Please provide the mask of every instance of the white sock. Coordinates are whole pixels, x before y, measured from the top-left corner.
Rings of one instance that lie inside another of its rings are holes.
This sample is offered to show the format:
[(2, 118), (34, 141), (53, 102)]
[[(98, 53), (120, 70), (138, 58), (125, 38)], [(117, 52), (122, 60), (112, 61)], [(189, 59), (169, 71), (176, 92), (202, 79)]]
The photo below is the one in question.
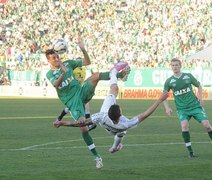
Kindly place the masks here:
[(118, 72), (116, 71), (118, 70), (113, 69), (110, 73), (110, 79), (109, 83), (110, 85), (115, 84), (117, 84), (118, 81), (116, 76)]
[(117, 148), (118, 146), (122, 141), (123, 137), (118, 137), (116, 134), (114, 137), (114, 142), (112, 148)]
[(68, 110), (70, 109), (66, 108), (63, 110), (67, 113), (70, 111)]

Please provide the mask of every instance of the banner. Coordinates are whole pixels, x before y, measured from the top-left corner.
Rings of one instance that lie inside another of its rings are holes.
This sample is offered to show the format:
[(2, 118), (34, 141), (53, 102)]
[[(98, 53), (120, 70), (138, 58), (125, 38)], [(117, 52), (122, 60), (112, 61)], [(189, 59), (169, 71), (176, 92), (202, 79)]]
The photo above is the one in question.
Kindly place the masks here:
[[(145, 68), (143, 69), (132, 69), (129, 76), (127, 81), (123, 83), (124, 88), (125, 87), (154, 87), (158, 88), (159, 87), (163, 87), (164, 83), (165, 83), (166, 79), (173, 75), (173, 74), (172, 70), (165, 68)], [(46, 71), (32, 71), (26, 70), (28, 71), (10, 71), (10, 77), (11, 81), (27, 81), (40, 82), (41, 85), (43, 83), (42, 82), (46, 80)], [(200, 81), (202, 85), (208, 87), (212, 87), (212, 69), (208, 68), (204, 68), (198, 67), (199, 68), (182, 69), (182, 72), (187, 72), (191, 73)], [(107, 80), (104, 84), (103, 82), (102, 85), (105, 84), (108, 86)], [(89, 72), (85, 72), (88, 74), (91, 73), (87, 70)], [(102, 82), (104, 81), (99, 81)]]
[[(121, 99), (158, 99), (162, 93), (163, 89), (161, 88), (153, 88), (155, 89), (149, 88), (123, 88), (121, 92)], [(203, 99), (206, 100), (212, 100), (212, 88), (203, 88)], [(173, 99), (173, 95), (171, 90), (169, 93), (169, 98), (172, 99)], [(197, 96), (197, 88), (194, 88), (194, 92)]]
[[(166, 79), (173, 75), (173, 74), (172, 70), (164, 68), (153, 68), (151, 69), (147, 68), (149, 69), (132, 69), (129, 76), (127, 81), (124, 83), (124, 87), (163, 87), (164, 83), (165, 83)], [(199, 67), (201, 68), (183, 69), (182, 68), (182, 72), (187, 72), (191, 73), (200, 81), (202, 85), (208, 87), (212, 87), (212, 69), (208, 68), (203, 68)]]

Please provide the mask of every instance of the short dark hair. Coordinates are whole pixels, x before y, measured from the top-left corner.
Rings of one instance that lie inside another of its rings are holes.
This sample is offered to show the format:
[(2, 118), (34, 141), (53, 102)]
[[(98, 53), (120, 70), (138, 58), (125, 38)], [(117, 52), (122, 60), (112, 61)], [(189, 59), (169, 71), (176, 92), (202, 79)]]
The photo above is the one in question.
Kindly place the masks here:
[(121, 111), (119, 105), (115, 104), (113, 105), (109, 108), (108, 115), (111, 120), (116, 122), (119, 118), (121, 115)]
[(53, 49), (49, 49), (45, 51), (46, 58), (48, 56), (56, 53)]
[(173, 62), (178, 62), (180, 65), (181, 67), (182, 63), (179, 59), (175, 58), (174, 58), (170, 61)]

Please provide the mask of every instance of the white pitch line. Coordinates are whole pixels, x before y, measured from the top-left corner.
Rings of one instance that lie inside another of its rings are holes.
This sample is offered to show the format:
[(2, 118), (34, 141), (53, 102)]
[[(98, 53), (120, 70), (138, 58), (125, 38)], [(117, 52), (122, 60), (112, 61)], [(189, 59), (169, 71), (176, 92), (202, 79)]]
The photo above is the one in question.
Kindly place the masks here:
[[(61, 149), (68, 148), (73, 149), (80, 148), (84, 148), (87, 146), (81, 146), (63, 147), (54, 147), (50, 148), (46, 147), (42, 148), (43, 146), (47, 146), (50, 145), (63, 143), (70, 142), (82, 141), (82, 139), (75, 139), (73, 140), (68, 140), (62, 141), (50, 142), (42, 144), (38, 144), (36, 145), (19, 148), (13, 149), (0, 149), (0, 151), (24, 151), (31, 150), (48, 149)], [(125, 146), (157, 146), (172, 145), (185, 144), (182, 142), (170, 142), (168, 143), (158, 143), (140, 144), (125, 144)], [(212, 144), (212, 142), (211, 141), (208, 141), (204, 142), (191, 142), (194, 144)], [(109, 138), (113, 137), (109, 135), (109, 136), (100, 137), (92, 138), (95, 140)], [(150, 136), (148, 135), (128, 135), (127, 137), (145, 136)], [(151, 134), (151, 136), (163, 136), (160, 134)], [(191, 133), (194, 134), (206, 134), (204, 133)], [(169, 136), (172, 135), (180, 135), (178, 134), (169, 134)], [(104, 145), (105, 146), (97, 146), (100, 147), (109, 147)], [(166, 134), (162, 134), (165, 135), (166, 137)]]
[[(1, 152), (8, 151), (29, 151), (46, 150), (52, 150), (69, 149), (83, 149), (88, 147), (84, 146), (71, 146), (69, 147), (51, 147), (47, 148), (49, 147), (43, 148), (33, 148), (27, 149), (27, 148), (11, 149), (0, 149)], [(185, 143), (179, 142), (171, 142), (167, 143), (158, 143), (142, 144), (124, 144), (125, 147), (133, 147), (150, 146), (159, 146), (176, 145), (182, 145)], [(204, 142), (192, 142), (192, 144), (212, 144), (212, 142), (208, 141)], [(100, 148), (107, 148), (110, 146), (108, 145), (100, 145), (96, 147)], [(38, 147), (37, 145), (36, 147)]]

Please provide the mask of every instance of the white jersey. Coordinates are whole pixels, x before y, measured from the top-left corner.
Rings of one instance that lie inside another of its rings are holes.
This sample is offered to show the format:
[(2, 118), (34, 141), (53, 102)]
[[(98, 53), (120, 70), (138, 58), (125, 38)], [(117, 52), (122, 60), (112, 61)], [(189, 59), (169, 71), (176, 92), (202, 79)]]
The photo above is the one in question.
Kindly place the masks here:
[(137, 126), (139, 122), (138, 117), (135, 117), (131, 119), (126, 118), (128, 117), (122, 116), (119, 119), (119, 120), (118, 124), (114, 124), (112, 120), (110, 119), (108, 115), (108, 111), (111, 105), (117, 104), (116, 103), (116, 99), (114, 95), (113, 94), (109, 94), (105, 99), (101, 108), (100, 112), (98, 113), (93, 114), (91, 117), (92, 122), (96, 124), (98, 123), (103, 127), (109, 132), (113, 134), (122, 133), (126, 133), (126, 130), (130, 128), (136, 127)]
[(122, 115), (119, 119), (119, 120), (118, 124), (114, 124), (112, 120), (109, 118), (108, 113), (104, 112), (100, 112), (92, 115), (91, 118), (92, 122), (96, 124), (98, 123), (103, 127), (109, 132), (113, 134), (121, 133), (125, 131), (130, 128), (136, 127), (137, 126), (139, 122), (138, 117), (135, 117), (131, 119), (129, 119)]

